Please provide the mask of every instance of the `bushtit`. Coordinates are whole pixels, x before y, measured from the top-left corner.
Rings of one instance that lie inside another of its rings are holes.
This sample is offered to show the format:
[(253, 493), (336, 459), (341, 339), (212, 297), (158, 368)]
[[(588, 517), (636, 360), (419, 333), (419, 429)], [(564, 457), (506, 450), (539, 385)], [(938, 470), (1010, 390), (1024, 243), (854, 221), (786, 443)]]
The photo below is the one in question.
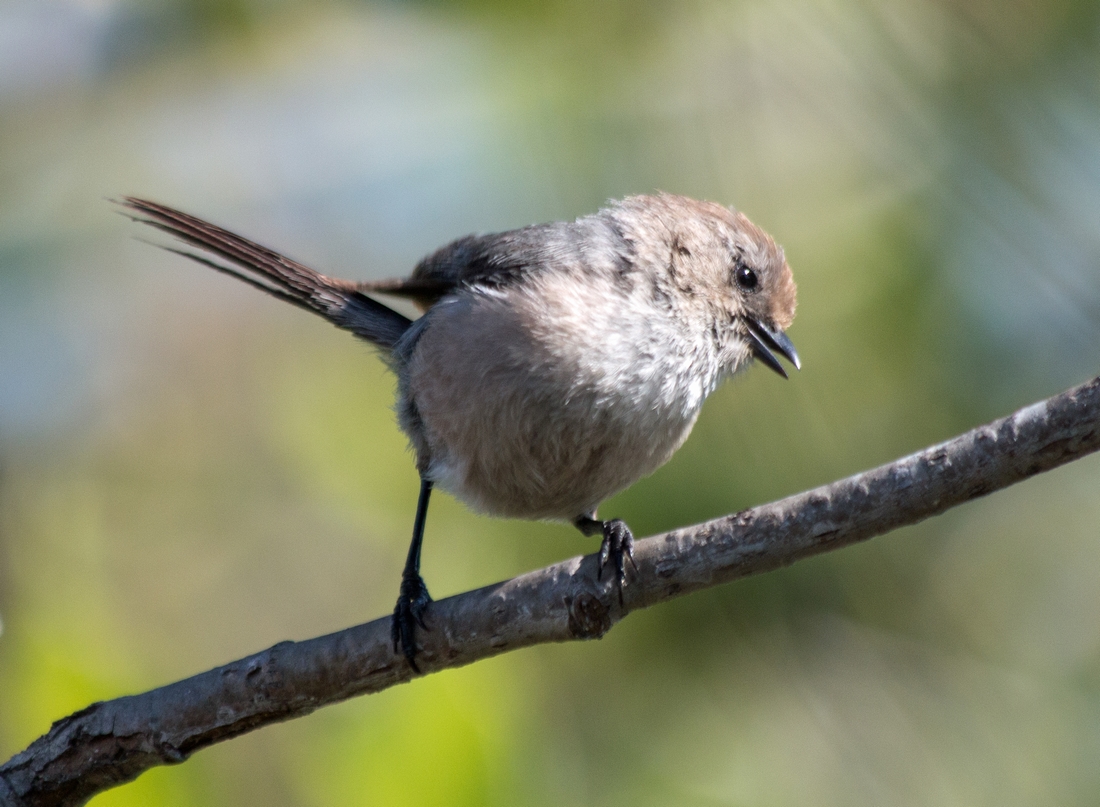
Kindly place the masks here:
[[(798, 354), (784, 332), (794, 317), (797, 290), (781, 248), (741, 213), (717, 204), (663, 194), (630, 197), (575, 221), (535, 225), (503, 233), (462, 237), (421, 261), (408, 279), (368, 283), (335, 280), (216, 226), (160, 204), (128, 197), (120, 202), (128, 214), (204, 251), (205, 255), (172, 249), (318, 315), (374, 344), (398, 376), (397, 417), (415, 452), (421, 487), (412, 537), (393, 620), (392, 640), (416, 670), (415, 626), (427, 629), (424, 613), (431, 600), (418, 570), (426, 513), (432, 486), (444, 488), (475, 510), (499, 516), (570, 521), (586, 535), (602, 534), (598, 574), (610, 565), (621, 596), (626, 579), (625, 559), (633, 560), (633, 536), (622, 520), (597, 520), (598, 504), (664, 464), (688, 436), (705, 398), (726, 378), (758, 359), (785, 378), (777, 353), (799, 368)], [(369, 296), (379, 294), (410, 298), (425, 313), (414, 322)]]

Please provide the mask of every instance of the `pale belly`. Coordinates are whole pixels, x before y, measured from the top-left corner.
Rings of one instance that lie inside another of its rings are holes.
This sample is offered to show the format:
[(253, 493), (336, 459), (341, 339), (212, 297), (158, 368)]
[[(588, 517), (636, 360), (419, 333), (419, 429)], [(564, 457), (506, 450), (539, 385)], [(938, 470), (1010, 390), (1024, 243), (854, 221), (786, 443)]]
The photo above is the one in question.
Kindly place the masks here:
[(423, 475), (476, 510), (500, 516), (540, 519), (571, 519), (593, 512), (600, 502), (663, 465), (688, 436), (711, 384), (683, 376), (683, 361), (654, 361), (653, 356), (675, 356), (651, 322), (609, 322), (605, 315), (624, 316), (621, 304), (612, 312), (593, 312), (568, 306), (546, 316), (545, 290), (533, 315), (524, 298), (469, 297), (435, 309), (408, 362), (398, 412), (417, 452)]

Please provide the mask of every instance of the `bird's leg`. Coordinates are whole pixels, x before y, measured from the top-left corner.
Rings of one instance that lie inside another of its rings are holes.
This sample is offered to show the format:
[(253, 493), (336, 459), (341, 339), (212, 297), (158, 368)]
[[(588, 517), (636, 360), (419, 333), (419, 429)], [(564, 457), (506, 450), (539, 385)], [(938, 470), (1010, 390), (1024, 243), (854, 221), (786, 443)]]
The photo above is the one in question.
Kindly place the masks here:
[(415, 634), (417, 624), (424, 630), (429, 629), (424, 619), (424, 613), (431, 599), (425, 584), (419, 572), (422, 542), (432, 482), (422, 477), (412, 537), (403, 573), (399, 596), (394, 610), (391, 632), (395, 653), (401, 648), (413, 671), (420, 672), (415, 660), (416, 649)]
[(596, 577), (601, 580), (604, 568), (610, 564), (614, 565), (620, 605), (623, 601), (622, 590), (626, 583), (625, 560), (629, 559), (630, 563), (637, 570), (634, 558), (634, 537), (628, 526), (620, 519), (601, 521), (596, 518), (596, 512), (575, 518), (573, 523), (585, 536), (601, 534), (603, 538), (600, 550)]

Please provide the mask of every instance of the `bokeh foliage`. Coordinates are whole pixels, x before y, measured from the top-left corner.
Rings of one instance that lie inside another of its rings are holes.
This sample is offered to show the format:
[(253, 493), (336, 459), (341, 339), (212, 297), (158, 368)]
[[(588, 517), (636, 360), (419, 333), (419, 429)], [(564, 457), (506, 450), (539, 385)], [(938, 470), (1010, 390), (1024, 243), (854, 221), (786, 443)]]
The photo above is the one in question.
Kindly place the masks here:
[[(390, 412), (393, 381), (367, 348), (320, 322), (140, 242), (103, 197), (139, 193), (207, 216), (338, 276), (402, 275), (425, 253), (457, 235), (589, 213), (609, 198), (661, 189), (736, 204), (783, 242), (800, 285), (800, 311), (791, 332), (806, 367), (788, 383), (757, 370), (728, 383), (708, 404), (692, 438), (668, 466), (604, 506), (643, 534), (694, 522), (829, 481), (942, 439), (1089, 377), (1100, 364), (1100, 7), (1088, 0), (995, 3), (978, 0), (760, 0), (309, 2), (302, 0), (5, 0), (0, 7), (0, 758), (11, 756), (61, 716), (91, 702), (157, 686), (289, 638), (307, 638), (385, 613), (392, 607), (416, 495), (416, 475)], [(240, 738), (96, 798), (93, 805), (615, 804), (1094, 804), (1100, 796), (1100, 463), (1092, 458), (884, 539), (632, 616), (599, 643), (537, 648), (447, 673)], [(565, 526), (486, 520), (439, 495), (430, 518), (423, 571), (435, 596), (472, 588), (594, 547)]]

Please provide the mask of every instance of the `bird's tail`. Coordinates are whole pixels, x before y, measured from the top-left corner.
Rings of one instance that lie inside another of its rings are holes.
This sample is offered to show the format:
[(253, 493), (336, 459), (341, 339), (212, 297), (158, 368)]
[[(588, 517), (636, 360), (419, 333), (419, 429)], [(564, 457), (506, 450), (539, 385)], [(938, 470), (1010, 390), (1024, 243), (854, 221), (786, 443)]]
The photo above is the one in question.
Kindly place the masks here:
[(409, 319), (362, 293), (354, 283), (328, 277), (251, 241), (203, 220), (158, 203), (128, 196), (116, 201), (132, 219), (152, 226), (202, 251), (205, 255), (171, 247), (164, 248), (237, 278), (277, 298), (320, 315), (339, 327), (348, 330), (382, 348), (391, 349), (411, 323)]

